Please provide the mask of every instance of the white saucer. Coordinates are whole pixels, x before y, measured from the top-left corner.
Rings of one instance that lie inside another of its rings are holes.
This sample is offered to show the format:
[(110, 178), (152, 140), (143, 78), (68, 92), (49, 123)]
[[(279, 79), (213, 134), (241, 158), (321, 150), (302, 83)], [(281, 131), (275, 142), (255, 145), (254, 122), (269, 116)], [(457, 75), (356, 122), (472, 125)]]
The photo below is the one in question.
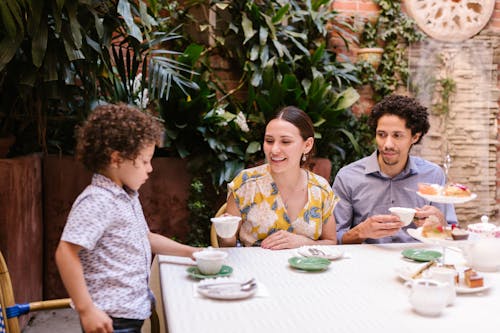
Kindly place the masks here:
[[(303, 246), (299, 248), (298, 247), (297, 252), (298, 254), (305, 257), (315, 257), (324, 258), (330, 260), (335, 260), (340, 258), (344, 255), (343, 251), (334, 247), (328, 246)], [(309, 250), (311, 249), (321, 251), (318, 253), (314, 253)]]
[[(199, 282), (196, 289), (199, 294), (206, 297), (214, 299), (231, 300), (245, 299), (253, 295), (257, 292), (258, 288), (256, 287), (252, 289), (248, 290), (242, 290), (239, 284), (243, 282), (235, 279), (225, 278), (221, 278), (219, 279), (203, 280)], [(214, 286), (210, 288), (203, 288), (207, 285)]]
[[(481, 292), (487, 290), (491, 287), (491, 282), (490, 284), (488, 280), (483, 274), (484, 284), (482, 287), (471, 288), (466, 285), (463, 279), (463, 275), (464, 274), (460, 273), (460, 281), (456, 288), (456, 292), (459, 294), (465, 294), (476, 293)], [(412, 275), (418, 270), (420, 266), (419, 267), (413, 266), (402, 266), (396, 268), (396, 272), (399, 278), (405, 281), (410, 280)]]

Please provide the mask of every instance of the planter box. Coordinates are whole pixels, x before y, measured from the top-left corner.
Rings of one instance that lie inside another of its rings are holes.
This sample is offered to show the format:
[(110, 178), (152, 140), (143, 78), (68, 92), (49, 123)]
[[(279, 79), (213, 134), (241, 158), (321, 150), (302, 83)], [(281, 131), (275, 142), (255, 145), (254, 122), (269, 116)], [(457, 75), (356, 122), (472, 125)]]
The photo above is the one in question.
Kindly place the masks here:
[[(44, 160), (43, 188), (44, 192), (44, 268), (44, 295), (45, 299), (67, 297), (67, 294), (60, 279), (58, 271), (55, 265), (54, 254), (71, 207), (76, 198), (90, 182), (92, 174), (71, 156), (47, 156)], [(185, 160), (176, 158), (153, 158), (153, 170), (149, 179), (140, 189), (140, 198), (146, 219), (152, 231), (184, 241), (189, 231), (188, 219), (189, 213), (187, 206), (191, 177), (188, 173)]]

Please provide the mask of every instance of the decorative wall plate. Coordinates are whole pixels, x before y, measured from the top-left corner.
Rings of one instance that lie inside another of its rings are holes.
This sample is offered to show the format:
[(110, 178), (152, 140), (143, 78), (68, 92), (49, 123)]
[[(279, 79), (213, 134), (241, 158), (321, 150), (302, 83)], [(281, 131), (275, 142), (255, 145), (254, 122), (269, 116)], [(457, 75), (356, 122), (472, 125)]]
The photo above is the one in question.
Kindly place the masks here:
[(452, 0), (448, 1), (438, 0), (406, 0), (405, 3), (410, 15), (424, 32), (435, 39), (448, 42), (460, 42), (468, 39), (480, 32), (487, 24), (494, 10), (495, 4), (495, 0)]

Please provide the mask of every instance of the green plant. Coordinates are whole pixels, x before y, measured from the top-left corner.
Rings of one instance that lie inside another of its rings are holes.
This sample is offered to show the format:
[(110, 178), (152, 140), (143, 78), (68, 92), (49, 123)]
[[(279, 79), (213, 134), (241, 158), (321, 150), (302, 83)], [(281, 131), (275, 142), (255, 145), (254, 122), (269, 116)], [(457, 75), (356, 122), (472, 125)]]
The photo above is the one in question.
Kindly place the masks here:
[(437, 80), (437, 85), (438, 85), (437, 89), (439, 93), (440, 97), (438, 102), (434, 103), (432, 106), (433, 111), (439, 114), (447, 114), (449, 110), (449, 103), (450, 97), (456, 90), (456, 83), (452, 77), (446, 77), (441, 79)]
[(358, 64), (358, 69), (362, 84), (370, 84), (374, 91), (374, 100), (377, 101), (381, 99), (385, 96), (394, 92), (398, 86), (406, 86), (407, 84), (409, 73), (406, 51), (410, 44), (423, 39), (424, 35), (417, 30), (414, 21), (405, 14), (401, 9), (401, 1), (397, 0), (372, 0), (381, 7), (376, 23), (368, 22), (364, 26), (360, 40), (361, 45), (365, 47), (371, 47), (378, 46), (384, 49), (381, 64), (376, 71), (368, 71), (365, 63)]
[[(0, 130), (13, 133), (17, 136), (17, 154), (35, 151), (41, 151), (71, 153), (74, 145), (73, 134), (75, 125), (82, 121), (93, 106), (100, 101), (144, 102), (144, 98), (137, 100), (138, 96), (144, 97), (144, 89), (133, 91), (134, 81), (140, 72), (149, 74), (151, 96), (158, 98), (168, 98), (171, 87), (176, 85), (196, 88), (182, 73), (193, 74), (178, 64), (174, 58), (178, 53), (171, 51), (154, 51), (157, 47), (180, 37), (163, 29), (164, 25), (153, 18), (163, 6), (157, 1), (149, 1), (149, 7), (144, 0), (70, 1), (45, 0), (41, 1), (10, 0), (0, 2), (1, 19), (0, 24), (0, 97), (2, 113), (0, 117)], [(147, 78), (143, 74), (141, 87), (146, 87)]]
[[(271, 118), (279, 107), (285, 105), (295, 105), (306, 111), (314, 122), (317, 135), (318, 155), (332, 159), (342, 155), (338, 149), (343, 143), (338, 137), (348, 138), (351, 149), (355, 148), (356, 153), (361, 153), (345, 125), (350, 113), (348, 108), (360, 97), (351, 86), (358, 83), (354, 66), (350, 63), (338, 61), (335, 53), (326, 48), (326, 23), (337, 19), (337, 13), (328, 9), (330, 1), (321, 0), (317, 1), (290, 1), (285, 3), (278, 1), (259, 2), (247, 1), (234, 1), (226, 7), (231, 21), (225, 23), (229, 28), (226, 33), (218, 39), (219, 45), (228, 57), (241, 66), (243, 71), (242, 77), (247, 83), (247, 102), (234, 105), (243, 109), (254, 127), (258, 126), (258, 131), (252, 130), (252, 143), (260, 145), (265, 123)], [(347, 34), (346, 23), (334, 25), (337, 35)]]

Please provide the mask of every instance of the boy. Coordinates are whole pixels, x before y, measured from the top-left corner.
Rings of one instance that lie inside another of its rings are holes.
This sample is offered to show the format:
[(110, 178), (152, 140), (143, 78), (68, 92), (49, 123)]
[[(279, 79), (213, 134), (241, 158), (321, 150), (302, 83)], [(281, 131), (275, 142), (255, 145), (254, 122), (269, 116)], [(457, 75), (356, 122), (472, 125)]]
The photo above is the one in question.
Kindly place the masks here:
[(190, 257), (197, 249), (174, 241), (149, 231), (138, 196), (138, 191), (152, 170), (151, 162), (156, 144), (161, 136), (161, 128), (153, 118), (132, 107), (121, 104), (98, 106), (77, 133), (77, 158), (94, 173), (91, 184), (78, 196), (73, 205), (56, 252), (56, 262), (64, 284), (79, 314), (83, 332), (112, 332), (117, 329), (126, 332), (139, 332), (144, 320), (150, 316), (152, 295), (148, 287), (152, 252)]

